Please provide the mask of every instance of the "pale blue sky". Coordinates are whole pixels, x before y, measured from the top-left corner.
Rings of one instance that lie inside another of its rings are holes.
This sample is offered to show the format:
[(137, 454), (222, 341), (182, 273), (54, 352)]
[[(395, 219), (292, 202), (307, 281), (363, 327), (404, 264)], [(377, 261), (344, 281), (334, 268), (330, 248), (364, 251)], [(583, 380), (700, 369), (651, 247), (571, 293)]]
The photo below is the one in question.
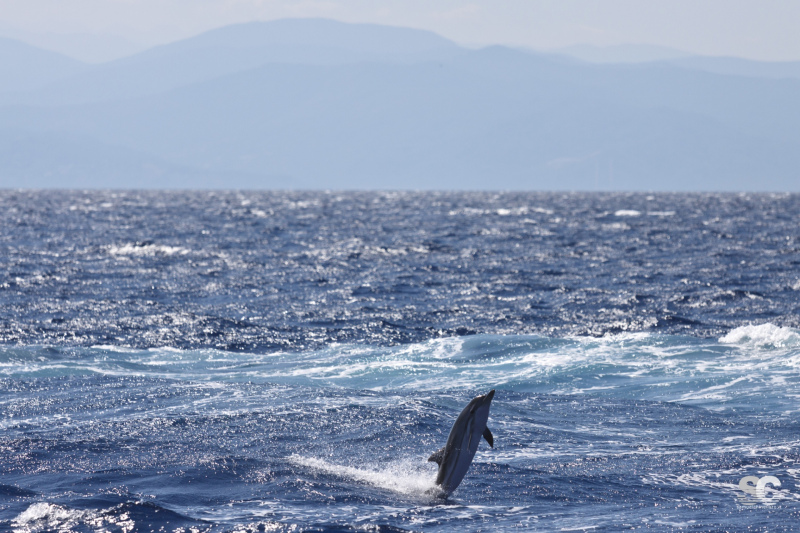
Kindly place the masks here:
[(0, 35), (42, 42), (44, 34), (100, 34), (121, 41), (126, 40), (138, 46), (148, 46), (181, 39), (212, 28), (239, 22), (296, 17), (324, 17), (349, 22), (368, 22), (429, 29), (465, 45), (501, 44), (546, 49), (578, 44), (609, 45), (628, 43), (661, 45), (706, 55), (727, 55), (766, 60), (800, 60), (800, 1), (792, 0), (373, 0), (0, 0)]

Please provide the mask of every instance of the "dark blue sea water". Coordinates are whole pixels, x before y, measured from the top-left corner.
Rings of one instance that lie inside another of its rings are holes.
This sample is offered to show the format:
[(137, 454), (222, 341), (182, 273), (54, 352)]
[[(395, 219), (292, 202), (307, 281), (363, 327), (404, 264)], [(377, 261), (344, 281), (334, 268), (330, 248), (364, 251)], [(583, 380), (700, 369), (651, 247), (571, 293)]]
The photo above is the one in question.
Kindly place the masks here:
[[(800, 522), (800, 195), (455, 193), (0, 191), (0, 531), (186, 531), (793, 531)], [(495, 447), (482, 443), (464, 482), (446, 501), (430, 495), (437, 469), (426, 457), (443, 445), (455, 417), (473, 396), (497, 389), (489, 419)], [(762, 488), (739, 486), (747, 475)]]

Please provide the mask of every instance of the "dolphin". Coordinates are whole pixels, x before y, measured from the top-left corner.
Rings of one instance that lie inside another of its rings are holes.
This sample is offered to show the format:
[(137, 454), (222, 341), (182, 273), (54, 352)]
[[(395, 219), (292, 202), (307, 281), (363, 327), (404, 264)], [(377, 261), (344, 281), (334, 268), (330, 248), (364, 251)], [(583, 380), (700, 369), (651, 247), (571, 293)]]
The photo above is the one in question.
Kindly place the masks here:
[(496, 390), (491, 390), (488, 394), (475, 397), (462, 411), (456, 420), (450, 432), (445, 446), (431, 455), (428, 460), (437, 463), (439, 467), (436, 484), (440, 486), (445, 498), (450, 495), (458, 486), (464, 478), (477, 450), (481, 437), (485, 438), (489, 445), (493, 448), (493, 436), (487, 425), (490, 405)]

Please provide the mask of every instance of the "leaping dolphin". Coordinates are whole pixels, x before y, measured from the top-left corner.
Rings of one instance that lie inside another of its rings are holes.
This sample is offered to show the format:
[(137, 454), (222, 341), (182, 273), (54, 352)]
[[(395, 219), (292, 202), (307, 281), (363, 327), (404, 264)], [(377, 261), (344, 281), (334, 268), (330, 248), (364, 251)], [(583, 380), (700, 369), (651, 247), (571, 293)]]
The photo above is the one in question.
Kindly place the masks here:
[(474, 457), (481, 437), (485, 438), (489, 445), (493, 447), (493, 436), (487, 425), (490, 405), (496, 390), (491, 390), (488, 394), (475, 397), (462, 411), (456, 420), (450, 432), (445, 446), (431, 455), (427, 461), (436, 462), (439, 466), (436, 482), (441, 488), (446, 498), (456, 489), (463, 479)]

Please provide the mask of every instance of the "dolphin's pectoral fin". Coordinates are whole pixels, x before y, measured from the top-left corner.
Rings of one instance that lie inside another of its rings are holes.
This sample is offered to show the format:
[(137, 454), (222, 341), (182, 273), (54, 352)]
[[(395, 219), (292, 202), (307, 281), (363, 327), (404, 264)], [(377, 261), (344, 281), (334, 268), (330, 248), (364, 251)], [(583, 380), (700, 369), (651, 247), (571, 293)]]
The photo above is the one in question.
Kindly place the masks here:
[(493, 446), (493, 436), (491, 432), (487, 426), (483, 432), (483, 436), (492, 448)]
[(434, 462), (440, 465), (441, 466), (445, 451), (445, 447), (442, 447), (442, 448), (432, 454), (428, 459), (429, 462)]

